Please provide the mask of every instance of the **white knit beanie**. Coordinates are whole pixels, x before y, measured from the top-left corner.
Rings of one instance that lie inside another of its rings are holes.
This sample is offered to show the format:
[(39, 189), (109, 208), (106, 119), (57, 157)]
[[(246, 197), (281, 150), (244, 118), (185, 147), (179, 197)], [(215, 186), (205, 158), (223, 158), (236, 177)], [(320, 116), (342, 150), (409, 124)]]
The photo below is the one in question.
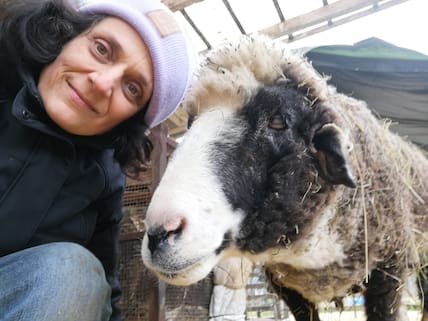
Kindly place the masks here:
[(125, 21), (135, 28), (148, 48), (153, 62), (154, 81), (153, 92), (145, 116), (145, 123), (149, 128), (153, 128), (171, 115), (179, 105), (192, 79), (196, 63), (196, 54), (191, 47), (186, 35), (180, 27), (173, 14), (164, 4), (157, 0), (97, 0), (80, 7), (79, 11), (83, 12), (116, 16)]

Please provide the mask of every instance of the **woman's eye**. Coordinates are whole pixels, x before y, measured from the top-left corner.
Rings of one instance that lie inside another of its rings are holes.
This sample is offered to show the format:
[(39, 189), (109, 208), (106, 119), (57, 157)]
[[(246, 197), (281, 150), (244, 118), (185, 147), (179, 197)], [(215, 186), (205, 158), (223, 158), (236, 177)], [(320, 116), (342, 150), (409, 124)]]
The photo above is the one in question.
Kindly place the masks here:
[(96, 41), (95, 44), (95, 49), (97, 54), (103, 57), (108, 57), (109, 53), (109, 51), (107, 45), (102, 42), (98, 41)]
[(141, 93), (139, 86), (134, 83), (130, 83), (126, 85), (129, 93), (132, 97), (139, 97)]

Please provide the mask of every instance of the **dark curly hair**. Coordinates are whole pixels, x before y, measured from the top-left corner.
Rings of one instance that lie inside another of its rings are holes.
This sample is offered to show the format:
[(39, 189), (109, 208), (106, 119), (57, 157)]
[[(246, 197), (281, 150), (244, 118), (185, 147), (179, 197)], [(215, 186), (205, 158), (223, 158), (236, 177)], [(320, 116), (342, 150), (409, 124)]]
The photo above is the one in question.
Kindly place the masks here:
[[(12, 65), (29, 70), (35, 74), (39, 73), (45, 65), (54, 61), (66, 43), (91, 27), (106, 16), (100, 15), (81, 14), (65, 0), (2, 0), (0, 4), (0, 49), (0, 63)], [(115, 158), (119, 163), (123, 171), (129, 176), (136, 176), (142, 170), (146, 168), (153, 147), (146, 133), (148, 128), (144, 122), (145, 107), (140, 112), (125, 121), (105, 135), (111, 140)]]

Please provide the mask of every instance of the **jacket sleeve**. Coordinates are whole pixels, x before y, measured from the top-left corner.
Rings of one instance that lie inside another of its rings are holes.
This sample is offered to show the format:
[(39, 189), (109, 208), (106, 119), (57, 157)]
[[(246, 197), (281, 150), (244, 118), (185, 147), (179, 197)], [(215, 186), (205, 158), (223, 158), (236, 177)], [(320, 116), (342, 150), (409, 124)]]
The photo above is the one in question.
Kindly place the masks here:
[(120, 224), (123, 214), (122, 201), (125, 184), (125, 178), (117, 165), (104, 162), (103, 166), (106, 171), (106, 192), (103, 198), (98, 201), (96, 205), (99, 214), (95, 231), (91, 240), (87, 248), (94, 253), (101, 262), (105, 270), (107, 281), (110, 283), (112, 291), (111, 297), (112, 313), (110, 321), (119, 321), (123, 320), (118, 304), (120, 298), (121, 292), (119, 281), (119, 270), (120, 248), (119, 238)]

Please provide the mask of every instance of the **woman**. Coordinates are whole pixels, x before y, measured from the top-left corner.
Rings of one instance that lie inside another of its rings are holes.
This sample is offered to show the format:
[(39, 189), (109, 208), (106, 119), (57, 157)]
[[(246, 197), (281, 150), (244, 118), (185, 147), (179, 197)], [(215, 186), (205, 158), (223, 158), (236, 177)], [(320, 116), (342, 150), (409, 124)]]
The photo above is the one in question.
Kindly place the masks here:
[(119, 225), (122, 215), (122, 196), (125, 182), (123, 173), (134, 175), (143, 168), (150, 156), (151, 144), (146, 135), (147, 131), (167, 118), (177, 107), (191, 79), (192, 53), (171, 12), (157, 0), (103, 0), (91, 3), (77, 10), (61, 0), (7, 0), (0, 3), (0, 132), (0, 320), (77, 321), (122, 320), (117, 304), (120, 293), (118, 281), (118, 241)]

